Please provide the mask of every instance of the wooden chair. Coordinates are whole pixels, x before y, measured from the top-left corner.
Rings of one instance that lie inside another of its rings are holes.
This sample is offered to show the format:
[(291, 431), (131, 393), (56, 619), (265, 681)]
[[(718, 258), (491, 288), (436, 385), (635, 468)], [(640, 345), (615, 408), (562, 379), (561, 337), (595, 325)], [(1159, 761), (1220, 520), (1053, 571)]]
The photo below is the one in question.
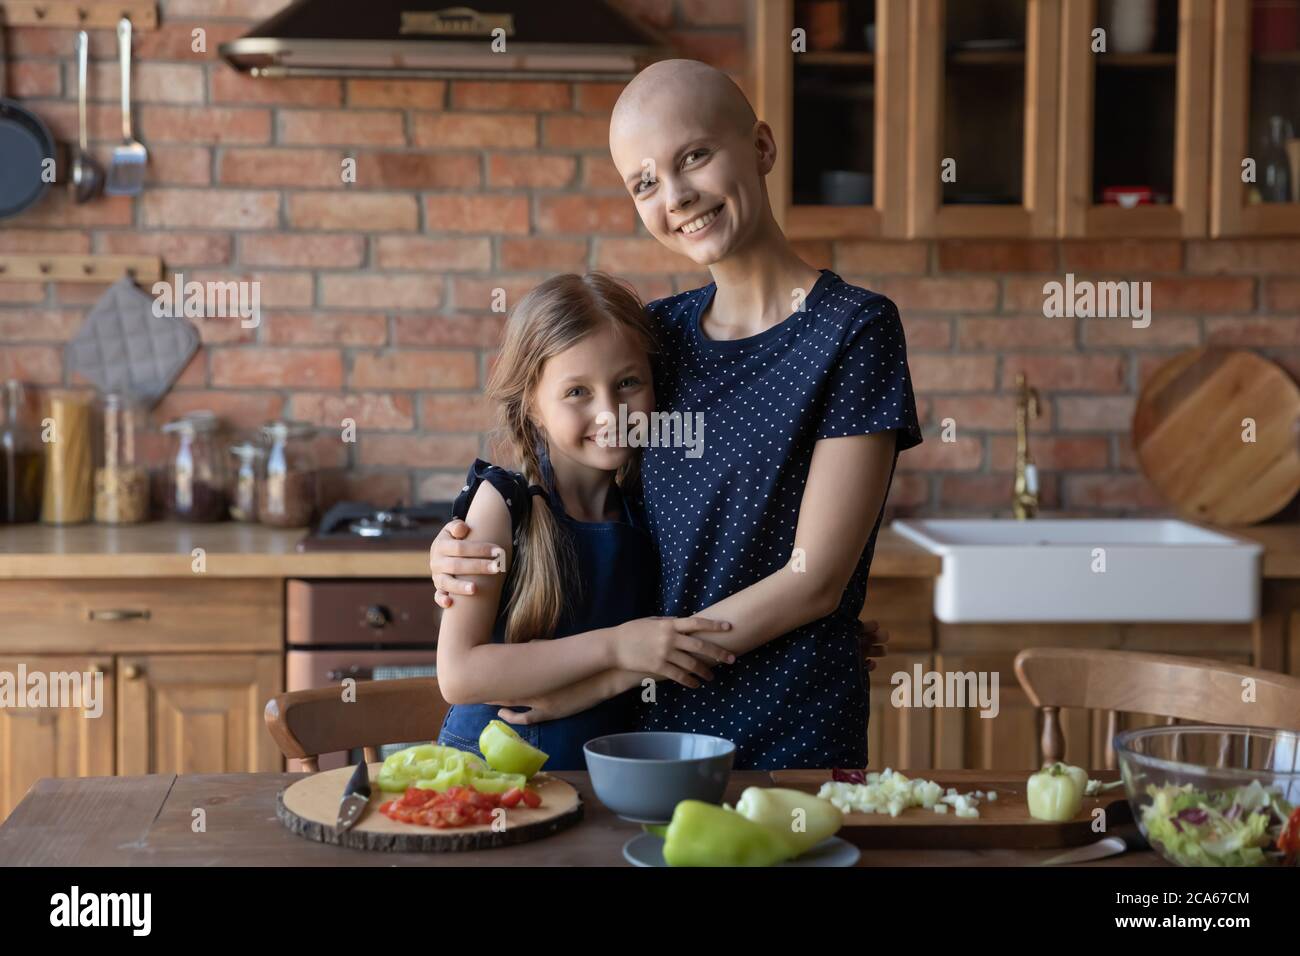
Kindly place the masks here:
[(335, 686), (280, 694), (268, 701), (264, 714), (270, 734), (286, 758), (301, 760), (304, 770), (318, 771), (317, 759), (320, 755), (362, 747), (367, 762), (378, 761), (378, 747), (384, 744), (436, 740), (449, 705), (440, 694), (436, 678), (410, 678), (378, 681), (358, 681), (355, 686), (355, 701), (344, 701), (342, 686)]
[[(1117, 766), (1113, 745), (1120, 711), (1165, 717), (1167, 726), (1182, 721), (1300, 731), (1300, 677), (1202, 658), (1111, 650), (1063, 648), (1031, 648), (1020, 651), (1014, 662), (1015, 675), (1033, 705), (1041, 710), (1043, 717), (1040, 746), (1044, 764), (1064, 759), (1065, 742), (1059, 715), (1062, 706), (1106, 711), (1105, 769)], [(1254, 680), (1254, 701), (1243, 701), (1243, 679)]]

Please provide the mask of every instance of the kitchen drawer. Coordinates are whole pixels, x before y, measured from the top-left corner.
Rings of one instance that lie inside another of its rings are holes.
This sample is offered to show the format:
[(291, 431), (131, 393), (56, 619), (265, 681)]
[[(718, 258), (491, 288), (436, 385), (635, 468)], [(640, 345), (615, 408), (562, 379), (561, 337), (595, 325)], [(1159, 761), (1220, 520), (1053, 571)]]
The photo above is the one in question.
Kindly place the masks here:
[(197, 575), (192, 579), (0, 580), (0, 653), (82, 653), (206, 651), (281, 651), (283, 636), (282, 583), (280, 579), (204, 579)]

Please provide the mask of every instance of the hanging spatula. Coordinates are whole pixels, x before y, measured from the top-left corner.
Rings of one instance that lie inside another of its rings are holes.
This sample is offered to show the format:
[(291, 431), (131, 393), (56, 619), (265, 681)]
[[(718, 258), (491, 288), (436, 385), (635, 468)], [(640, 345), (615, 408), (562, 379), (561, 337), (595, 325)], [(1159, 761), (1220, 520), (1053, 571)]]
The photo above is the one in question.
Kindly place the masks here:
[(122, 115), (123, 143), (114, 149), (104, 192), (111, 195), (138, 195), (142, 190), (147, 160), (147, 152), (144, 146), (133, 138), (131, 120), (130, 79), (132, 28), (129, 19), (123, 17), (118, 24), (118, 38), (122, 96)]

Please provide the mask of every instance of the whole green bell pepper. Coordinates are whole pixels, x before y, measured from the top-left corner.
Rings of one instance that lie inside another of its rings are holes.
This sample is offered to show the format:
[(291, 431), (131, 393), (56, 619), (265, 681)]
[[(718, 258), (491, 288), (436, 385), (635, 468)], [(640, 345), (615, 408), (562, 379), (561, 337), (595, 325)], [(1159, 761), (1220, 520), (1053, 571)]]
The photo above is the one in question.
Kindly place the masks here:
[(791, 858), (794, 854), (788, 845), (767, 827), (749, 820), (737, 812), (697, 800), (684, 800), (678, 803), (666, 831), (663, 853), (666, 864), (676, 867), (704, 867), (771, 866)]

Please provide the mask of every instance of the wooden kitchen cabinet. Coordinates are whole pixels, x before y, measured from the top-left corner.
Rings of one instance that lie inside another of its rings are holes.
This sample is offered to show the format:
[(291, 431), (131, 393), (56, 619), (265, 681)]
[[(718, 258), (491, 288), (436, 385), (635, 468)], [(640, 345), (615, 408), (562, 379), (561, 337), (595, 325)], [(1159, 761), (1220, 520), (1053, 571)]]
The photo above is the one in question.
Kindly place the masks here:
[[(1059, 178), (1059, 235), (1073, 237), (1205, 236), (1207, 228), (1212, 37), (1214, 0), (1164, 0), (1158, 2), (1154, 38), (1148, 51), (1124, 52), (1113, 27), (1106, 36), (1106, 52), (1094, 52), (1092, 31), (1100, 25), (1097, 0), (1066, 0), (1063, 7), (1060, 65), (1062, 102)], [(1147, 187), (1154, 191), (1155, 202), (1128, 207), (1102, 201), (1106, 187)]]
[[(1274, 235), (1300, 235), (1300, 125), (1300, 39), (1274, 32), (1265, 25), (1258, 36), (1254, 34), (1252, 16), (1258, 3), (1251, 0), (1214, 0), (1213, 126), (1215, 131), (1211, 164), (1210, 232), (1213, 236)], [(1269, 191), (1267, 169), (1280, 165), (1289, 177), (1289, 202)], [(1280, 152), (1272, 141), (1272, 117), (1279, 117), (1284, 127)], [(1243, 182), (1243, 161), (1254, 161), (1254, 183)]]
[(263, 714), (266, 703), (281, 690), (283, 665), (281, 654), (215, 655), (132, 655), (119, 658), (117, 673), (119, 717), (117, 724), (118, 774), (125, 775), (160, 773), (199, 773), (281, 771), (283, 758), (266, 730)]

